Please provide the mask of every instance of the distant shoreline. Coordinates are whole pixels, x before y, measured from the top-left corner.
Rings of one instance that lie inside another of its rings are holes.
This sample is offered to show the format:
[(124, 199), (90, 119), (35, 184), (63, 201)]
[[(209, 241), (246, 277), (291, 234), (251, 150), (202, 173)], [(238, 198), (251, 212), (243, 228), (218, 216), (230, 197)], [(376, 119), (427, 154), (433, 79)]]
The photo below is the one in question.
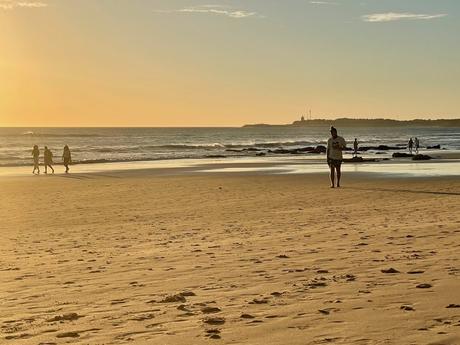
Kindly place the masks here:
[(341, 118), (332, 120), (330, 119), (316, 119), (295, 121), (290, 124), (281, 124), (277, 125), (271, 124), (249, 124), (242, 126), (243, 128), (260, 127), (325, 127), (333, 125), (339, 127), (460, 127), (460, 119), (447, 119), (425, 120), (421, 119), (409, 120), (379, 119), (363, 119)]

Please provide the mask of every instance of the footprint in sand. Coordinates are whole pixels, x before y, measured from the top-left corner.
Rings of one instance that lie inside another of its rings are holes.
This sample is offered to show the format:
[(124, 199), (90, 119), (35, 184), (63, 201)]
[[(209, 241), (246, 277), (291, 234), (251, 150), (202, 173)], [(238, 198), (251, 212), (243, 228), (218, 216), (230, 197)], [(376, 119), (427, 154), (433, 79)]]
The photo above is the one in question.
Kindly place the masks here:
[(24, 339), (32, 337), (32, 335), (27, 333), (23, 333), (18, 335), (13, 335), (5, 336), (5, 339), (9, 340), (20, 339)]
[(254, 299), (250, 302), (248, 303), (251, 304), (267, 304), (268, 302), (268, 297), (264, 297), (263, 299)]
[(450, 305), (446, 306), (446, 308), (460, 308), (460, 304), (448, 304)]
[(79, 333), (77, 332), (63, 332), (65, 333), (60, 333), (55, 336), (58, 338), (75, 338), (80, 337)]
[(423, 284), (419, 284), (415, 287), (418, 288), (423, 289), (427, 289), (432, 287), (432, 285), (427, 283), (421, 283)]
[(211, 317), (204, 319), (203, 322), (210, 325), (221, 325), (225, 323), (225, 319), (221, 317)]
[(66, 321), (70, 321), (77, 320), (84, 316), (81, 316), (76, 313), (67, 313), (69, 314), (58, 315), (52, 318), (47, 320), (47, 322)]
[(201, 312), (205, 314), (217, 313), (221, 311), (221, 309), (217, 307), (205, 307), (201, 309)]
[(325, 315), (329, 315), (332, 312), (337, 312), (341, 310), (337, 308), (325, 308), (327, 309), (322, 309), (318, 310), (321, 314)]
[(221, 339), (220, 333), (222, 332), (218, 329), (208, 329), (210, 330), (206, 330), (206, 336), (211, 339)]
[(412, 271), (408, 271), (407, 274), (422, 274), (425, 272), (422, 270), (410, 270)]
[(153, 313), (148, 313), (150, 314), (144, 314), (136, 316), (130, 319), (130, 320), (135, 321), (143, 321), (150, 320), (156, 317), (155, 316)]

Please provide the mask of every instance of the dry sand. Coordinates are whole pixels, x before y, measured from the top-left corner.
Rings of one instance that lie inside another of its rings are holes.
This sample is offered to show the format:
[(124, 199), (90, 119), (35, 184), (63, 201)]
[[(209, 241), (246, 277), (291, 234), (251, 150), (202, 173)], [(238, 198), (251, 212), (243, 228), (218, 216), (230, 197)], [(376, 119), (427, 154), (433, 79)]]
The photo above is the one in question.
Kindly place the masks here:
[(460, 344), (460, 178), (424, 179), (386, 179), (347, 177), (341, 190), (329, 190), (326, 175), (223, 175), (157, 176), (141, 172), (129, 174), (53, 176), (0, 179), (0, 344), (9, 344), (303, 344)]

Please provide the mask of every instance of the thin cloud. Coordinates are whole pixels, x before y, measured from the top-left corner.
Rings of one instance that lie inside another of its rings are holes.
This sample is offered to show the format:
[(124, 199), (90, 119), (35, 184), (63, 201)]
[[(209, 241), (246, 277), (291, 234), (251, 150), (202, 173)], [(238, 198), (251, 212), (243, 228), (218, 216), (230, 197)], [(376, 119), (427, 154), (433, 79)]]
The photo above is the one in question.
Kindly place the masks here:
[(338, 5), (338, 3), (337, 2), (327, 1), (310, 1), (310, 4), (317, 5)]
[(218, 15), (225, 16), (231, 18), (239, 19), (251, 17), (264, 17), (256, 12), (252, 12), (244, 10), (237, 9), (233, 9), (229, 7), (220, 5), (204, 5), (200, 6), (188, 7), (184, 8), (175, 10), (155, 10), (156, 13), (174, 13), (197, 14), (205, 14)]
[(367, 15), (362, 16), (363, 21), (368, 22), (389, 22), (401, 20), (428, 20), (445, 17), (448, 14), (425, 14), (403, 13), (399, 13), (390, 12), (386, 13), (379, 13)]
[(41, 8), (46, 7), (49, 5), (47, 3), (36, 1), (22, 1), (4, 0), (0, 0), (0, 9), (7, 10), (11, 10), (17, 8)]

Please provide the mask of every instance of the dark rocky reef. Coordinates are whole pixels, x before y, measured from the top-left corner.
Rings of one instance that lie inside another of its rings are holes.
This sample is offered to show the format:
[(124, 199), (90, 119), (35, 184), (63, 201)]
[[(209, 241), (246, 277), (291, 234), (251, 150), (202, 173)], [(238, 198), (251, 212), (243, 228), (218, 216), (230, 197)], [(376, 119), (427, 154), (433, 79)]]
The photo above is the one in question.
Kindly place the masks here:
[(417, 161), (430, 160), (434, 158), (428, 155), (418, 154), (414, 156), (413, 155), (412, 160)]

